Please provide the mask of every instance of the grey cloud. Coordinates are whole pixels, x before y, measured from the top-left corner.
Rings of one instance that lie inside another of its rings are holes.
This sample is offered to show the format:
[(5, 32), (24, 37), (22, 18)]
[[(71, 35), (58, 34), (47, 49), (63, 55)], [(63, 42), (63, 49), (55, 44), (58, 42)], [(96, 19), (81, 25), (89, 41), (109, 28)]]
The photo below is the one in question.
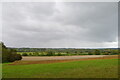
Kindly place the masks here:
[[(89, 29), (88, 32), (84, 33), (84, 37), (83, 38), (85, 38), (85, 39), (99, 42), (100, 41), (115, 41), (115, 37), (117, 37), (117, 26), (118, 28), (117, 23), (118, 25), (117, 20), (117, 16), (118, 18), (117, 13), (118, 13), (117, 10), (117, 3), (76, 3), (78, 4), (74, 3), (66, 3), (67, 9), (69, 8), (68, 12), (66, 13), (68, 13), (66, 17), (59, 17), (58, 19), (64, 23), (70, 25), (75, 25), (79, 27), (77, 28), (81, 27), (84, 28)], [(86, 35), (87, 37), (86, 39), (85, 37)]]
[(118, 29), (117, 22), (117, 3), (113, 3), (109, 2), (102, 3), (88, 2), (89, 3), (77, 2), (58, 3), (48, 2), (37, 2), (33, 3), (27, 2), (22, 3), (18, 2), (14, 3), (7, 2), (9, 3), (3, 3), (2, 14), (3, 12), (3, 42), (5, 42), (7, 46), (18, 47), (22, 47), (26, 46), (31, 47), (78, 47), (108, 47), (117, 46), (113, 42), (117, 43), (116, 39), (118, 35), (117, 34), (117, 27)]

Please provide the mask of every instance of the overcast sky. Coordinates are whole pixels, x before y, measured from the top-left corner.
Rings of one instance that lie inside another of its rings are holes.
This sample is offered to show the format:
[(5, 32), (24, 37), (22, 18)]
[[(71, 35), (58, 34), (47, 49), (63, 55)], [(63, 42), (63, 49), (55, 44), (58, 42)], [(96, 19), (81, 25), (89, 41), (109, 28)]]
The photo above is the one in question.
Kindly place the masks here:
[(9, 47), (30, 47), (55, 48), (60, 48), (58, 47), (65, 48), (95, 48), (118, 47), (118, 25), (117, 17), (118, 19), (118, 11), (117, 13), (118, 7), (117, 2), (96, 2), (98, 3), (92, 2), (10, 2), (6, 2), (2, 4), (2, 33), (2, 41)]

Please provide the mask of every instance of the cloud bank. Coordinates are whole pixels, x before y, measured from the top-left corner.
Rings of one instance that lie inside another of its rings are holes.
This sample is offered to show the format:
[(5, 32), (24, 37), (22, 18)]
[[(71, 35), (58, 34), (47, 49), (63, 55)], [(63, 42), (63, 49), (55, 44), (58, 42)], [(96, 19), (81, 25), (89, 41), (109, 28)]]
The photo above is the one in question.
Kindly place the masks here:
[(2, 6), (2, 22), (3, 20), (2, 27), (3, 29), (2, 40), (7, 46), (12, 47), (46, 47), (51, 48), (49, 47), (55, 48), (59, 47), (66, 48), (93, 48), (102, 47), (100, 48), (107, 47), (117, 47), (118, 29), (118, 23), (117, 19), (118, 17), (118, 13), (117, 11), (118, 7), (117, 2), (8, 2), (9, 3), (5, 2)]

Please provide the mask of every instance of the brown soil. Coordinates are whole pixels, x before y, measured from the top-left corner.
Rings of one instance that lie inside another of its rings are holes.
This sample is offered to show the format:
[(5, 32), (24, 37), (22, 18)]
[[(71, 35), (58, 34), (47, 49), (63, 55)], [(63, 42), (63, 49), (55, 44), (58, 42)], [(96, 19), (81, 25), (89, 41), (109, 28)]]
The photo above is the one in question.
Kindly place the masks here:
[(31, 56), (23, 57), (22, 61), (41, 61), (46, 60), (44, 61), (49, 60), (65, 60), (78, 59), (90, 58), (94, 58), (107, 56), (109, 55), (79, 55), (77, 56)]
[(86, 58), (76, 59), (67, 59), (53, 60), (42, 60), (36, 61), (30, 60), (26, 61), (28, 60), (24, 61), (26, 60), (16, 61), (12, 63), (7, 65), (20, 65), (33, 64), (44, 64), (55, 63), (64, 62), (77, 61), (90, 60), (103, 59), (118, 59), (118, 55), (111, 55), (109, 56), (97, 57), (95, 57), (91, 58), (93, 57), (89, 58), (91, 57)]

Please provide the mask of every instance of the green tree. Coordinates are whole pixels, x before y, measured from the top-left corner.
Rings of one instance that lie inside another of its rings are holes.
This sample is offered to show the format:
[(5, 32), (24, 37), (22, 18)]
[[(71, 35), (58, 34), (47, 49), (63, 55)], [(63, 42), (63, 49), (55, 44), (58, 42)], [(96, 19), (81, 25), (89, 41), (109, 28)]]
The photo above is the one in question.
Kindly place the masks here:
[(88, 54), (89, 55), (93, 55), (93, 52), (89, 51)]
[(47, 51), (47, 56), (54, 56), (55, 54), (55, 52), (51, 51)]
[(94, 52), (95, 55), (100, 55), (100, 52), (97, 48)]
[(2, 62), (12, 62), (16, 60), (21, 60), (22, 59), (21, 55), (20, 55), (15, 52), (17, 51), (13, 49), (9, 49), (3, 44), (5, 43), (0, 43), (0, 44), (2, 47)]

